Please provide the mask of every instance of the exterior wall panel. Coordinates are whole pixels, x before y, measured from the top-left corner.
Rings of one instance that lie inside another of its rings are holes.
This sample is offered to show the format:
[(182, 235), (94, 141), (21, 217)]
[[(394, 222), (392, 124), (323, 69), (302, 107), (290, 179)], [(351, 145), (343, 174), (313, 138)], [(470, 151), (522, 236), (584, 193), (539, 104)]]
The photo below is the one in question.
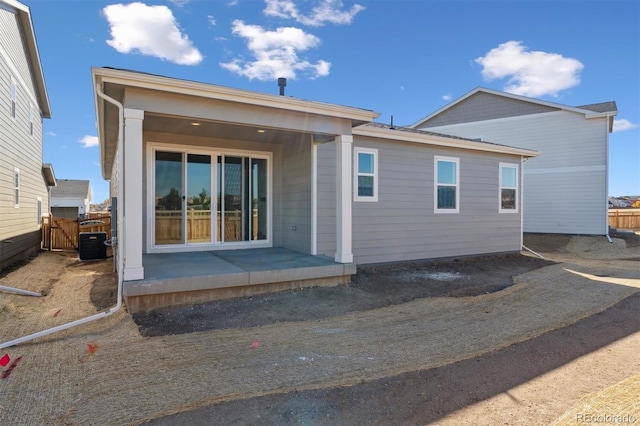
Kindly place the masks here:
[(554, 113), (540, 114), (503, 120), (494, 120), (428, 128), (432, 131), (464, 137), (482, 136), (482, 140), (540, 151), (541, 156), (529, 159), (524, 165), (524, 228), (526, 232), (605, 235), (607, 231), (607, 146), (608, 130), (606, 117), (586, 120), (581, 114), (564, 111)]
[(297, 141), (286, 141), (283, 149), (282, 166), (282, 187), (283, 191), (282, 208), (282, 246), (291, 249), (306, 253), (311, 253), (311, 143), (307, 140), (299, 140)]
[[(521, 157), (442, 148), (419, 144), (397, 143), (360, 137), (355, 137), (354, 146), (378, 149), (379, 177), (378, 202), (353, 202), (353, 241), (354, 261), (361, 264), (418, 259), (517, 251), (521, 248), (521, 213), (499, 214), (499, 162), (519, 164)], [(460, 158), (460, 214), (434, 213), (434, 159), (436, 155)]]
[[(7, 8), (0, 7), (0, 219), (0, 242), (0, 260), (1, 268), (10, 262), (20, 260), (22, 255), (27, 256), (40, 249), (40, 226), (38, 218), (38, 199), (40, 199), (42, 213), (46, 214), (48, 210), (48, 193), (42, 173), (42, 121), (34, 87), (34, 80), (31, 74), (25, 45), (16, 14)], [(14, 168), (18, 168), (20, 172), (19, 199), (19, 208), (14, 205)], [(16, 117), (11, 117), (10, 88), (11, 80), (16, 81)], [(33, 134), (31, 134), (29, 117), (30, 106), (34, 107)]]

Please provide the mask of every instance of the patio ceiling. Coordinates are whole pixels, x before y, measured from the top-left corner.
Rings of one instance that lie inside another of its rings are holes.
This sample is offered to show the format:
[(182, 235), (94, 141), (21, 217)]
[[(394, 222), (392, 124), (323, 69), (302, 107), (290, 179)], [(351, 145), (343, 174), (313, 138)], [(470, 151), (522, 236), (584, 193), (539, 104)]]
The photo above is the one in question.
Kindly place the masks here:
[(129, 108), (145, 111), (143, 126), (144, 131), (214, 138), (277, 143), (304, 138), (321, 142), (329, 141), (341, 134), (351, 134), (351, 128), (371, 121), (380, 115), (376, 112), (368, 110), (242, 90), (130, 71), (96, 67), (92, 70), (94, 84), (98, 133), (101, 150), (102, 176), (109, 180), (117, 147), (119, 129), (118, 108), (111, 103), (104, 100), (100, 92)]
[[(290, 140), (299, 139), (305, 133), (261, 126), (253, 126), (236, 123), (225, 123), (189, 117), (175, 117), (150, 113), (145, 115), (143, 127), (145, 132), (152, 132), (177, 134), (195, 137), (214, 137), (220, 139), (228, 139), (258, 142), (279, 143)], [(331, 141), (334, 135), (314, 134), (314, 140), (321, 142)]]

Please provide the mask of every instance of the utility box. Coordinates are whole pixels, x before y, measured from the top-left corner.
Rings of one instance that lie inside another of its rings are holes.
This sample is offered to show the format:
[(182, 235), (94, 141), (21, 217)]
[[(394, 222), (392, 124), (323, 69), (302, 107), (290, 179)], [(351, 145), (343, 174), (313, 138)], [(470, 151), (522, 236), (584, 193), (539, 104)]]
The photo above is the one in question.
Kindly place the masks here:
[(107, 237), (107, 232), (81, 232), (79, 235), (79, 256), (80, 260), (93, 260), (106, 259), (107, 255), (106, 256), (107, 246), (104, 244)]

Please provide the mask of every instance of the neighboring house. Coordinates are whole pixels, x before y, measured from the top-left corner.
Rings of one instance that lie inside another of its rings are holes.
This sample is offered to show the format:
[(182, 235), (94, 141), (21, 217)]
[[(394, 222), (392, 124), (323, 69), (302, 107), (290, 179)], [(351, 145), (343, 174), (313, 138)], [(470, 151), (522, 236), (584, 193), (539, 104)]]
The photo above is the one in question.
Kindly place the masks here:
[[(264, 269), (244, 275), (211, 254), (228, 258), (243, 253), (255, 253), (246, 263), (257, 264), (268, 251), (288, 250), (339, 266), (350, 276), (359, 264), (519, 251), (522, 243), (521, 166), (523, 159), (538, 155), (535, 151), (416, 130), (396, 128), (372, 122), (379, 114), (373, 111), (235, 89), (113, 68), (92, 68), (103, 178), (109, 180), (117, 240), (116, 261), (130, 312), (155, 306), (206, 300), (206, 292), (236, 286), (224, 296), (243, 295), (262, 272), (270, 290), (275, 281), (288, 281), (296, 287), (309, 278), (313, 268), (302, 268), (286, 277), (276, 263), (265, 262)], [(198, 280), (195, 271), (206, 266), (229, 274), (224, 282), (214, 284), (214, 277)], [(156, 298), (144, 305), (132, 303), (133, 298)]]
[[(574, 107), (483, 88), (477, 88), (415, 123), (410, 127), (463, 137), (494, 142), (539, 151), (542, 155), (524, 164), (524, 231), (534, 233), (608, 235), (608, 143), (617, 109), (615, 101)], [(578, 203), (568, 202), (569, 199), (581, 201)]]
[(35, 254), (41, 247), (41, 218), (49, 213), (48, 187), (55, 185), (55, 177), (51, 164), (43, 165), (43, 118), (50, 118), (50, 107), (29, 8), (14, 0), (0, 0), (0, 269)]
[(90, 210), (91, 196), (90, 180), (83, 180), (58, 179), (56, 187), (51, 190), (51, 214), (56, 217), (72, 219), (84, 218)]

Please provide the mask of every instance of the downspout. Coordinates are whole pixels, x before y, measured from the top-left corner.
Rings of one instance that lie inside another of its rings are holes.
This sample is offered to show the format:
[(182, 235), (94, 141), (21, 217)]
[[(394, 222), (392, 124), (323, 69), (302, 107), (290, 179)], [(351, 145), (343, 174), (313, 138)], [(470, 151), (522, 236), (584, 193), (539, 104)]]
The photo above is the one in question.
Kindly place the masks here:
[[(0, 344), (0, 349), (13, 346), (41, 337), (45, 336), (80, 325), (110, 316), (119, 310), (122, 305), (122, 284), (121, 272), (118, 270), (118, 286), (117, 301), (116, 305), (107, 311), (104, 311), (94, 315), (48, 329), (6, 342)], [(121, 103), (103, 93), (99, 84), (96, 84), (96, 93), (102, 98), (118, 107), (119, 111), (118, 146), (121, 148), (123, 129), (123, 107)]]
[(609, 170), (609, 122), (611, 117), (608, 113), (605, 122), (605, 133), (606, 137), (605, 150), (605, 162), (606, 160), (605, 169), (605, 203), (604, 203), (606, 211), (605, 212), (605, 235), (609, 243), (613, 243), (613, 241), (609, 234), (608, 203), (608, 188), (609, 176), (608, 178)]

